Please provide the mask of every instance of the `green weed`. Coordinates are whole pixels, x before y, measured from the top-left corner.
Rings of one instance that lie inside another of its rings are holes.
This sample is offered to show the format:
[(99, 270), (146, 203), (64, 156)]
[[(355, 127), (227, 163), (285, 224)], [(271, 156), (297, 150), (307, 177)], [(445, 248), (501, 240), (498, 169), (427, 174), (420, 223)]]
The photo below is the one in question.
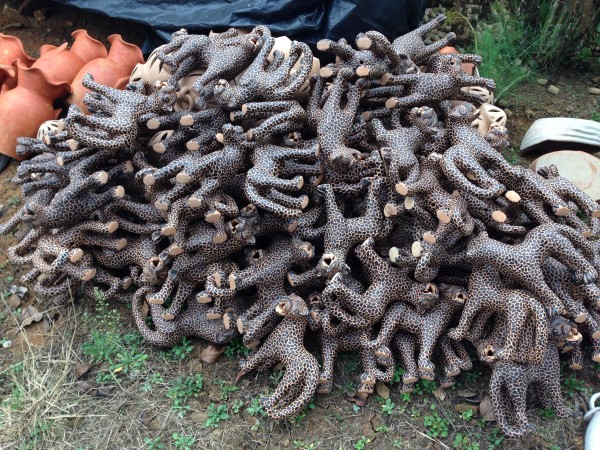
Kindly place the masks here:
[(241, 356), (246, 356), (249, 354), (249, 350), (243, 343), (242, 338), (237, 338), (230, 342), (225, 350), (224, 354), (229, 358), (237, 358)]
[(424, 417), (423, 424), (427, 431), (427, 435), (437, 438), (442, 437), (444, 438), (448, 436), (448, 420), (439, 416), (437, 412), (434, 412), (433, 414)]
[(382, 406), (381, 408), (383, 413), (390, 415), (392, 415), (394, 411), (395, 405), (389, 397)]
[(419, 379), (415, 385), (414, 389), (414, 393), (417, 395), (430, 394), (434, 392), (437, 388), (436, 382), (427, 380)]
[(479, 450), (479, 444), (475, 442), (471, 442), (469, 437), (461, 433), (457, 433), (454, 438), (452, 445), (452, 448), (459, 450)]
[(304, 441), (300, 440), (293, 440), (293, 445), (295, 449), (302, 450), (316, 450), (319, 448), (320, 442), (318, 440), (311, 443), (305, 443)]
[(221, 398), (222, 400), (226, 400), (229, 398), (229, 394), (233, 392), (239, 391), (239, 387), (235, 386), (228, 385), (227, 381), (221, 380), (217, 380), (212, 383), (219, 385), (220, 387)]
[(238, 399), (237, 399), (231, 403), (231, 408), (233, 413), (238, 415), (244, 403), (242, 400)]
[(587, 391), (586, 384), (584, 380), (577, 379), (576, 374), (570, 374), (569, 376), (565, 377), (561, 384), (563, 392), (571, 397), (575, 396), (578, 393)]
[(397, 366), (394, 372), (393, 378), (392, 379), (390, 383), (390, 385), (392, 385), (396, 383), (400, 383), (402, 381), (402, 377), (405, 372), (406, 372), (404, 368), (400, 366)]
[(555, 418), (556, 416), (554, 410), (551, 408), (542, 408), (538, 413), (540, 417), (547, 420), (551, 420)]
[(354, 448), (357, 450), (361, 450), (365, 449), (368, 444), (371, 443), (371, 439), (363, 436), (354, 444)]
[(229, 419), (229, 415), (227, 412), (227, 406), (223, 404), (217, 406), (212, 402), (208, 407), (207, 411), (208, 415), (208, 418), (205, 423), (205, 427), (213, 427), (217, 428), (220, 421)]
[(277, 386), (283, 377), (285, 371), (284, 370), (280, 370), (278, 371), (274, 371), (270, 374), (269, 379), (274, 386)]
[(304, 419), (305, 418), (307, 413), (315, 409), (314, 398), (311, 398), (300, 413), (290, 419), (295, 425), (296, 425), (300, 424)]
[(468, 409), (468, 410), (462, 412), (461, 414), (461, 418), (466, 421), (468, 421), (472, 420), (474, 413), (472, 409)]
[(165, 449), (165, 445), (162, 441), (161, 437), (159, 436), (158, 436), (154, 438), (147, 438), (149, 437), (144, 438), (144, 442), (148, 450), (160, 450)]
[(499, 428), (495, 426), (492, 430), (491, 434), (487, 437), (488, 441), (489, 441), (488, 450), (493, 450), (497, 448), (500, 448), (503, 442), (504, 438), (503, 434), (501, 433)]
[(198, 397), (203, 387), (203, 378), (201, 374), (197, 374), (194, 376), (182, 376), (171, 382), (171, 386), (168, 390), (166, 394), (168, 398), (172, 399), (172, 409), (178, 413), (182, 418), (190, 408), (189, 402), (190, 402), (192, 398)]
[(191, 450), (197, 439), (193, 436), (185, 435), (183, 434), (173, 433), (172, 438), (172, 443), (175, 448), (182, 450)]
[(258, 399), (254, 398), (251, 403), (251, 404), (246, 410), (250, 415), (254, 417), (254, 416), (259, 415), (265, 416), (266, 414), (261, 404)]

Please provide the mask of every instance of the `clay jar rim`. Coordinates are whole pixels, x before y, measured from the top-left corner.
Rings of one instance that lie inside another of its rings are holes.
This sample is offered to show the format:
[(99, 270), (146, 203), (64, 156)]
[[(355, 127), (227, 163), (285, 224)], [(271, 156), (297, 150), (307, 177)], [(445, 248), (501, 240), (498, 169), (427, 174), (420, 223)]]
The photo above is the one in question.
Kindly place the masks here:
[[(17, 86), (18, 89), (21, 78), (19, 74), (21, 72), (31, 73), (38, 72), (48, 85), (55, 87), (65, 87), (66, 89), (65, 95), (71, 93), (72, 91), (70, 84), (66, 82), (62, 81), (55, 81), (47, 77), (45, 73), (41, 70), (37, 68), (28, 67), (22, 63), (20, 59), (18, 59), (13, 62), (13, 66), (17, 71), (17, 79), (18, 77)], [(45, 96), (40, 92), (36, 92), (39, 96)]]
[(14, 64), (14, 61), (21, 59), (26, 67), (30, 67), (36, 60), (36, 59), (30, 56), (25, 50), (21, 40), (18, 37), (1, 33), (0, 34), (0, 41), (3, 39), (7, 39), (15, 42), (20, 51), (21, 51), (22, 57), (16, 58), (8, 65)]

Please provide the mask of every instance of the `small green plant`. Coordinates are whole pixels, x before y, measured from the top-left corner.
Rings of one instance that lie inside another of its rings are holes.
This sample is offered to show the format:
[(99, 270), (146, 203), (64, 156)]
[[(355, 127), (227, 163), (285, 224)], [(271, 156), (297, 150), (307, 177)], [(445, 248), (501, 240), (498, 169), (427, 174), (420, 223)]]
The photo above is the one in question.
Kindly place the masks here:
[(436, 382), (422, 379), (419, 379), (415, 385), (414, 391), (416, 395), (430, 394), (434, 392), (437, 388)]
[(459, 450), (479, 450), (479, 444), (475, 442), (471, 442), (469, 437), (458, 432), (455, 436), (452, 444), (452, 448)]
[(514, 164), (518, 162), (519, 156), (519, 152), (515, 147), (511, 146), (511, 147), (503, 151), (503, 155), (507, 162)]
[(442, 437), (444, 438), (448, 436), (448, 420), (439, 416), (437, 412), (435, 412), (431, 415), (425, 416), (423, 422), (424, 427), (427, 429), (427, 435), (437, 438)]
[(168, 353), (169, 357), (173, 359), (178, 359), (183, 360), (192, 352), (194, 347), (191, 342), (187, 337), (183, 337), (180, 344), (173, 347)]
[(555, 418), (556, 416), (554, 410), (551, 408), (542, 408), (538, 413), (540, 417), (547, 420), (551, 420)]
[(197, 439), (193, 436), (175, 433), (173, 433), (172, 438), (172, 443), (175, 448), (182, 450), (191, 450), (196, 440)]
[(460, 415), (463, 420), (468, 421), (472, 420), (474, 413), (472, 409), (468, 409), (468, 410), (463, 411)]
[(295, 416), (290, 419), (295, 425), (297, 425), (301, 423), (306, 416), (307, 413), (311, 410), (315, 409), (314, 399), (312, 398), (311, 398), (308, 404), (304, 407), (302, 411)]
[(204, 425), (207, 427), (213, 427), (217, 428), (220, 421), (229, 419), (229, 415), (227, 412), (227, 406), (223, 404), (217, 406), (212, 402), (208, 407), (207, 411), (208, 415), (208, 419), (206, 421)]
[(258, 399), (254, 398), (251, 403), (251, 404), (246, 410), (250, 415), (254, 417), (254, 416), (259, 415), (265, 416), (266, 414), (261, 404)]
[(571, 397), (575, 396), (578, 393), (586, 391), (586, 385), (584, 380), (577, 379), (576, 374), (570, 374), (569, 376), (565, 377), (562, 383), (562, 389), (565, 393)]
[(390, 398), (388, 398), (382, 406), (382, 412), (388, 414), (388, 415), (392, 415), (394, 411), (395, 405)]
[(393, 447), (397, 448), (401, 448), (402, 446), (402, 440), (398, 438), (393, 440)]
[(354, 444), (354, 448), (357, 450), (362, 450), (366, 448), (367, 444), (371, 443), (371, 439), (363, 436)]
[(397, 366), (394, 372), (394, 374), (390, 384), (400, 383), (402, 380), (402, 376), (405, 372), (405, 370), (403, 367), (399, 366)]
[(228, 358), (236, 358), (240, 356), (246, 356), (249, 354), (249, 350), (243, 343), (242, 338), (237, 338), (229, 343), (224, 353)]
[(18, 205), (19, 204), (21, 200), (19, 196), (11, 196), (7, 201), (7, 205), (10, 207), (14, 207)]
[(158, 436), (154, 438), (147, 438), (149, 437), (144, 438), (144, 442), (148, 450), (160, 450), (165, 449), (165, 445), (162, 441), (161, 437), (159, 436)]
[(148, 355), (144, 353), (139, 353), (135, 347), (128, 349), (123, 349), (115, 354), (115, 363), (110, 366), (110, 370), (114, 373), (122, 372), (126, 374), (135, 371), (139, 371), (143, 366), (148, 357)]
[(390, 428), (384, 424), (383, 424), (375, 427), (375, 431), (379, 433), (388, 433), (390, 430)]
[(277, 386), (281, 380), (284, 374), (284, 370), (280, 370), (278, 371), (274, 371), (270, 374), (269, 379), (274, 386)]
[(504, 438), (498, 427), (494, 427), (491, 432), (489, 436), (487, 438), (489, 442), (488, 449), (489, 450), (493, 450), (500, 447), (502, 445)]
[(229, 394), (233, 392), (239, 391), (239, 387), (235, 386), (231, 386), (224, 380), (217, 380), (212, 383), (217, 384), (220, 386), (220, 395), (222, 400), (226, 400), (229, 398)]
[(194, 376), (182, 376), (171, 382), (171, 386), (168, 390), (166, 394), (168, 398), (172, 399), (172, 409), (178, 413), (182, 418), (189, 409), (190, 409), (189, 402), (192, 398), (197, 397), (203, 388), (203, 377), (199, 373)]
[(150, 379), (144, 382), (139, 388), (140, 392), (146, 393), (151, 392), (154, 385), (162, 384), (164, 383), (164, 379), (160, 373), (156, 372), (151, 375)]
[(240, 411), (245, 402), (241, 401), (243, 400), (237, 399), (231, 403), (231, 409), (234, 414), (239, 414)]
[(356, 370), (357, 366), (357, 362), (356, 360), (351, 357), (353, 356), (346, 354), (347, 359), (344, 364), (344, 371), (347, 372), (353, 372)]
[(300, 440), (293, 440), (293, 445), (295, 449), (302, 450), (316, 450), (319, 448), (320, 442), (318, 440), (311, 443), (305, 443), (304, 441)]

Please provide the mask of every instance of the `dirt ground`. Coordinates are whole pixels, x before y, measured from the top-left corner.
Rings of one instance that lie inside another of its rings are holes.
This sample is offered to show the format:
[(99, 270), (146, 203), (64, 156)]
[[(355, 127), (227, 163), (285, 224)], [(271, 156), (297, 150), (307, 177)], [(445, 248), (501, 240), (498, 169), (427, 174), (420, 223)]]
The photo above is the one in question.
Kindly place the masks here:
[[(502, 448), (517, 449), (582, 449), (585, 426), (580, 416), (586, 409), (586, 394), (600, 390), (591, 359), (583, 370), (575, 373), (565, 366), (563, 373), (564, 398), (578, 417), (557, 421), (532, 395), (528, 415), (538, 431), (527, 440), (504, 440), (494, 422), (485, 422), (477, 406), (486, 397), (490, 371), (477, 364), (473, 370), (458, 377), (458, 384), (444, 393), (427, 383), (419, 383), (419, 392), (404, 397), (398, 393), (398, 383), (378, 388), (376, 397), (361, 409), (345, 399), (355, 387), (359, 372), (357, 355), (342, 354), (338, 362), (333, 393), (319, 396), (295, 420), (274, 422), (255, 410), (256, 400), (276, 387), (279, 372), (248, 376), (235, 386), (239, 355), (221, 357), (216, 364), (206, 364), (199, 357), (207, 343), (197, 340), (177, 351), (153, 348), (140, 341), (126, 305), (104, 305), (96, 299), (79, 299), (73, 304), (59, 307), (39, 303), (32, 292), (27, 292), (21, 303), (10, 292), (12, 286), (23, 286), (18, 279), (26, 270), (9, 262), (5, 250), (19, 240), (19, 231), (0, 238), (0, 343), (11, 342), (13, 347), (0, 349), (0, 449), (94, 449), (175, 448), (256, 449), (261, 448), (302, 449), (457, 448), (465, 450)], [(565, 70), (544, 76), (561, 91), (555, 96), (536, 83), (519, 88), (501, 100), (501, 106), (507, 110), (512, 142), (516, 149), (525, 131), (535, 119), (554, 116), (593, 118), (600, 117), (600, 99), (587, 93), (595, 75)], [(37, 56), (40, 44), (69, 42), (71, 31), (85, 27), (92, 36), (103, 41), (110, 34), (119, 33), (128, 41), (141, 45), (145, 37), (140, 26), (66, 8), (25, 18), (6, 8), (0, 17), (0, 31), (20, 37), (31, 56)], [(19, 188), (10, 181), (18, 167), (13, 163), (0, 177), (1, 222), (21, 206)], [(183, 391), (180, 378), (199, 374), (203, 377), (202, 387), (190, 390), (184, 404), (190, 406), (182, 418), (173, 396)], [(34, 306), (45, 318), (21, 330), (17, 325), (29, 306)], [(116, 336), (120, 350), (103, 358), (97, 354), (109, 331)], [(111, 365), (114, 359), (125, 360), (124, 353), (131, 350), (130, 363)], [(219, 407), (222, 414), (215, 426), (209, 425)], [(511, 152), (507, 157), (523, 164), (528, 163)]]

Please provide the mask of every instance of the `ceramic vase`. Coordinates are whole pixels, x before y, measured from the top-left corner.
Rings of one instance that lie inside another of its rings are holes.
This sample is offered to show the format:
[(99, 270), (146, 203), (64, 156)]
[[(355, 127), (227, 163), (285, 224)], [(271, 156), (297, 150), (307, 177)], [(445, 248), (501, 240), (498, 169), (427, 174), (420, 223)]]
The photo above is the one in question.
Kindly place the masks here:
[(86, 30), (77, 30), (71, 34), (75, 40), (70, 49), (67, 48), (69, 44), (65, 43), (58, 47), (47, 45), (42, 46), (40, 50), (42, 56), (31, 66), (43, 71), (47, 78), (56, 82), (66, 82), (70, 84), (83, 66), (88, 62), (95, 59), (105, 57), (107, 54), (106, 49), (102, 43), (90, 37)]
[(0, 65), (10, 65), (17, 59), (21, 60), (22, 66), (29, 67), (34, 63), (35, 59), (29, 56), (25, 51), (21, 42), (17, 37), (8, 35), (0, 34)]
[(18, 82), (16, 87), (0, 95), (0, 152), (15, 158), (16, 138), (22, 136), (35, 137), (40, 126), (44, 121), (56, 119), (61, 110), (54, 109), (53, 104), (60, 97), (70, 92), (70, 87), (68, 83), (49, 80), (41, 70), (34, 68), (28, 68), (19, 61), (15, 63)]
[(108, 37), (111, 46), (109, 51), (107, 57), (94, 59), (83, 66), (77, 74), (71, 85), (73, 92), (72, 96), (68, 99), (68, 103), (77, 105), (84, 113), (88, 112), (83, 102), (83, 96), (89, 91), (81, 84), (82, 80), (86, 73), (90, 73), (96, 82), (113, 88), (122, 89), (127, 85), (131, 73), (136, 65), (144, 63), (142, 52), (136, 45), (125, 42), (120, 35), (116, 34)]

